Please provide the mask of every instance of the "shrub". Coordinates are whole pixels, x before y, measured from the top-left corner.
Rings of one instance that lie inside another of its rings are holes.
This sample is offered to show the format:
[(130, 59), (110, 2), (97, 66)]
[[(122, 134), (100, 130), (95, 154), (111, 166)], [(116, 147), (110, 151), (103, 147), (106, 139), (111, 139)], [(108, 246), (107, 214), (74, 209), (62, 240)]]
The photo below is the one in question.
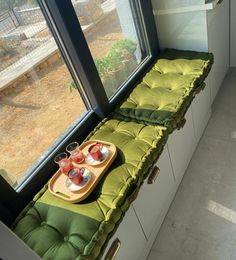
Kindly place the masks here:
[[(123, 39), (115, 42), (105, 57), (99, 58), (94, 59), (95, 64), (101, 78), (105, 87), (109, 84), (109, 86), (111, 90), (116, 88), (117, 84), (121, 84), (124, 79), (124, 74), (122, 77), (122, 73), (117, 73), (119, 71), (125, 70), (124, 73), (130, 73), (128, 68), (126, 68), (124, 64), (128, 61), (131, 60), (132, 66), (134, 66), (134, 62), (135, 58), (134, 53), (136, 50), (137, 45), (132, 40), (128, 39)], [(70, 90), (76, 88), (73, 82), (69, 84)], [(115, 76), (114, 73), (116, 73), (117, 74)]]
[(95, 64), (99, 73), (100, 77), (102, 78), (108, 74), (109, 74), (120, 69), (121, 69), (122, 66), (124, 61), (128, 60), (133, 57), (137, 46), (132, 40), (128, 39), (121, 39), (123, 40), (116, 41), (112, 46), (108, 53), (105, 57), (97, 59), (95, 59)]
[(77, 88), (75, 84), (74, 81), (72, 81), (68, 83), (68, 87), (71, 93), (74, 89), (78, 89)]
[(128, 39), (122, 39), (124, 40), (120, 40), (114, 43), (110, 51), (119, 53), (120, 57), (124, 59), (129, 58), (134, 55), (135, 50), (136, 52), (137, 45), (132, 40)]

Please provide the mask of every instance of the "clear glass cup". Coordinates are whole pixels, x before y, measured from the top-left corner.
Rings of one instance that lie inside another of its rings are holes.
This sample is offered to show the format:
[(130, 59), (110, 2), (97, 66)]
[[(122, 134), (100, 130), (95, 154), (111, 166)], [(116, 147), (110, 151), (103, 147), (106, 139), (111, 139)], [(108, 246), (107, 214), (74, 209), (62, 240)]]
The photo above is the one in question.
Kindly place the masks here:
[(80, 164), (78, 163), (82, 163), (85, 159), (85, 157), (83, 153), (79, 148), (79, 144), (77, 142), (73, 142), (66, 146), (66, 151), (70, 153), (71, 157), (71, 158), (74, 162)]
[(88, 150), (89, 153), (92, 158), (96, 161), (100, 161), (102, 158), (102, 152), (103, 144), (98, 143), (94, 143), (96, 144), (91, 145)]
[(60, 169), (61, 172), (67, 175), (70, 170), (74, 168), (74, 167), (71, 161), (70, 160), (69, 158), (68, 160), (68, 155), (64, 152), (62, 153), (61, 153), (55, 156), (54, 161), (56, 163), (59, 165)]
[(85, 170), (85, 168), (73, 168), (68, 174), (68, 179), (69, 177), (70, 181), (77, 185), (79, 185), (83, 180), (83, 174)]

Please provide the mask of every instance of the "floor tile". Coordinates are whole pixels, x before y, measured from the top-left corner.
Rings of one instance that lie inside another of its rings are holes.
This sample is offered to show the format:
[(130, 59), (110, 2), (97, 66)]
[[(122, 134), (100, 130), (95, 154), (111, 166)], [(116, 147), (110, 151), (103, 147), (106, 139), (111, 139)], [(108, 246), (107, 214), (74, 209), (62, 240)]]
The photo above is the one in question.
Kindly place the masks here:
[[(208, 126), (205, 132), (206, 137), (207, 136), (212, 137), (223, 140), (236, 142), (236, 101), (235, 103), (235, 107), (234, 111), (235, 115), (228, 114), (227, 116), (223, 113), (213, 113), (211, 118), (209, 121)], [(236, 98), (236, 94), (235, 92), (235, 96)]]
[(173, 202), (158, 234), (151, 251), (148, 260), (236, 260), (236, 89), (235, 85), (236, 81), (236, 70), (230, 70), (214, 103), (213, 114), (191, 161)]

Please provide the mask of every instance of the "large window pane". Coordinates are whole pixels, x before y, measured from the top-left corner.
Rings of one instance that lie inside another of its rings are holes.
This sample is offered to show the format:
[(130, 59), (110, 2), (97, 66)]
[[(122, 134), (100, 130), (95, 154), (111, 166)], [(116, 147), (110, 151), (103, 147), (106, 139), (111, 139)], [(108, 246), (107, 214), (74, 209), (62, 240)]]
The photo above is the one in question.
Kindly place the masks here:
[[(73, 0), (73, 5), (81, 25), (89, 47), (108, 97), (111, 97), (122, 84), (148, 55), (148, 51), (141, 42), (144, 40), (138, 31), (133, 18), (134, 14), (128, 0), (77, 0)], [(136, 18), (141, 20), (139, 16), (135, 16)]]
[(48, 153), (52, 148), (81, 117), (87, 110), (82, 100), (78, 91), (75, 87), (66, 66), (63, 61), (53, 38), (48, 28), (40, 9), (35, 0), (9, 0), (7, 1), (0, 1), (0, 148), (1, 152), (0, 161), (0, 173), (11, 185), (15, 187), (20, 184), (27, 175)]

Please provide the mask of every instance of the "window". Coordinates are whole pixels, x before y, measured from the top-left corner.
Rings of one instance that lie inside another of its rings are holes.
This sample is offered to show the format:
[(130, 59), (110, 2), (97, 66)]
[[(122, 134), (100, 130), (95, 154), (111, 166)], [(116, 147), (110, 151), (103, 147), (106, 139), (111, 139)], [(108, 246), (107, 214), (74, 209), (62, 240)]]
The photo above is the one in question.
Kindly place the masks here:
[(0, 55), (1, 59), (0, 68), (0, 146), (1, 153), (0, 162), (0, 174), (14, 187), (18, 186), (39, 162), (43, 160), (56, 144), (68, 131), (73, 126), (78, 122), (85, 113), (87, 109), (73, 81), (63, 60), (53, 37), (49, 30), (40, 8), (35, 1), (22, 1), (8, 1), (12, 5), (2, 4), (0, 12), (2, 17), (0, 20)]
[(66, 145), (72, 141), (82, 142), (87, 135), (124, 97), (157, 55), (159, 50), (154, 19), (150, 0), (14, 0), (0, 1), (0, 147), (1, 151), (0, 166), (0, 191), (4, 193), (0, 198), (0, 204), (4, 205), (15, 217), (56, 171), (57, 166), (53, 161), (54, 156), (58, 153), (65, 150)]
[(97, 69), (105, 89), (108, 98), (110, 98), (130, 76), (143, 60), (150, 55), (147, 47), (142, 45), (145, 39), (144, 35), (140, 39), (138, 28), (136, 26), (134, 18), (138, 19), (137, 15), (133, 12), (129, 1), (125, 0), (121, 0), (117, 1), (113, 0), (102, 1), (96, 0), (84, 1), (74, 0), (73, 5), (75, 10), (84, 34)]

